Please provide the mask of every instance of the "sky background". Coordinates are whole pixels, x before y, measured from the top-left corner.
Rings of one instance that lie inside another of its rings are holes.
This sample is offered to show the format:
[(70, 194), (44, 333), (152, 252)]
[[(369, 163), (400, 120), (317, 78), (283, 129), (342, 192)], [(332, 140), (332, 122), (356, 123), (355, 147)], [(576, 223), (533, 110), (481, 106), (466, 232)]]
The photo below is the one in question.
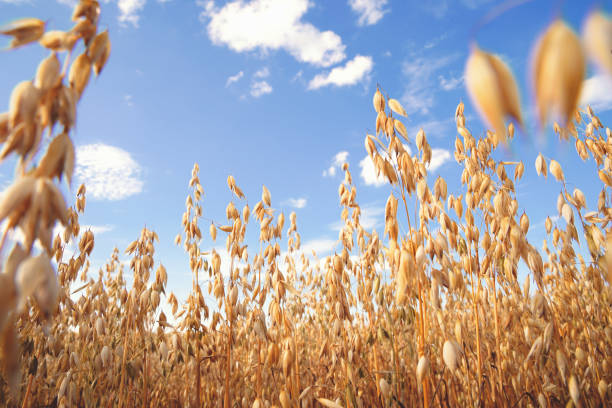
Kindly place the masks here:
[[(364, 147), (365, 134), (374, 132), (376, 115), (371, 102), (378, 83), (385, 94), (401, 101), (409, 116), (404, 121), (412, 141), (422, 126), (435, 153), (429, 172), (430, 187), (439, 174), (447, 180), (449, 193), (459, 194), (461, 169), (452, 156), (456, 134), (454, 111), (463, 99), (468, 126), (476, 137), (485, 129), (466, 93), (463, 77), (473, 27), (498, 3), (485, 0), (334, 0), (240, 0), (236, 1), (168, 0), (102, 0), (100, 29), (108, 28), (112, 44), (111, 58), (100, 77), (92, 79), (79, 105), (77, 126), (71, 135), (77, 148), (77, 170), (71, 196), (81, 182), (87, 183), (87, 207), (80, 224), (94, 229), (96, 244), (92, 258), (95, 267), (103, 264), (116, 245), (122, 252), (144, 226), (156, 231), (160, 238), (155, 258), (168, 269), (168, 288), (182, 298), (192, 286), (187, 255), (173, 241), (180, 228), (192, 166), (197, 161), (205, 194), (201, 227), (207, 233), (209, 220), (225, 223), (225, 206), (232, 197), (225, 181), (231, 173), (252, 207), (259, 201), (264, 183), (272, 193), (272, 206), (286, 214), (296, 211), (303, 248), (324, 255), (342, 247), (336, 243), (341, 209), (336, 191), (343, 179), (342, 162), (349, 162), (366, 228), (384, 232), (384, 206), (391, 188), (376, 178)], [(558, 14), (578, 31), (595, 2), (536, 0), (510, 10), (480, 29), (474, 38), (483, 49), (500, 55), (511, 68), (519, 85), (527, 130), (518, 132), (509, 150), (498, 150), (494, 157), (525, 162), (525, 176), (518, 186), (520, 213), (525, 209), (531, 220), (529, 239), (540, 247), (546, 215), (557, 216), (556, 201), (561, 187), (553, 178), (538, 178), (533, 164), (539, 152), (562, 163), (568, 184), (583, 189), (590, 209), (595, 208), (599, 182), (593, 183), (595, 162), (581, 163), (571, 142), (560, 142), (549, 127), (541, 132), (537, 131), (528, 79), (530, 53), (537, 37)], [(71, 0), (0, 0), (0, 25), (22, 17), (38, 17), (48, 22), (47, 29), (70, 30)], [(12, 88), (20, 81), (33, 78), (37, 64), (48, 53), (36, 44), (13, 51), (0, 51), (0, 95), (5, 98), (0, 110), (6, 110)], [(612, 120), (612, 81), (589, 64), (582, 102), (591, 104), (605, 126)], [(0, 182), (5, 188), (12, 179), (14, 162), (0, 164)], [(205, 235), (201, 248), (224, 247), (223, 233), (215, 244)], [(257, 248), (258, 225), (252, 220), (250, 247)], [(11, 38), (0, 38), (0, 47), (7, 45)], [(603, 6), (610, 13), (610, 2)]]

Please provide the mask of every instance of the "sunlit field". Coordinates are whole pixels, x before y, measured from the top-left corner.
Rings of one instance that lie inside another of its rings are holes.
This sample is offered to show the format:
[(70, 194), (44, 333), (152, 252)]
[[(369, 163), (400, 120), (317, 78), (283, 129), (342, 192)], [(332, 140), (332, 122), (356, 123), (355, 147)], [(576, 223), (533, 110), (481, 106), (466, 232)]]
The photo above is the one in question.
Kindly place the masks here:
[[(328, 255), (303, 250), (300, 219), (295, 211), (281, 211), (273, 188), (255, 186), (258, 195), (246, 198), (240, 178), (228, 174), (223, 192), (210, 189), (202, 182), (204, 155), (182, 182), (187, 188), (182, 219), (175, 220), (180, 233), (171, 238), (186, 258), (192, 284), (184, 299), (174, 294), (173, 279), (157, 249), (161, 236), (147, 225), (99, 266), (92, 259), (97, 233), (79, 224), (87, 212), (88, 184), (77, 184), (75, 136), (81, 104), (113, 59), (112, 32), (98, 24), (106, 3), (80, 0), (61, 22), (40, 16), (7, 22), (0, 30), (8, 58), (23, 48), (42, 48), (46, 56), (5, 96), (9, 108), (0, 115), (0, 158), (12, 174), (0, 197), (2, 272), (0, 276), (0, 405), (12, 407), (451, 407), (474, 406), (525, 407), (612, 407), (612, 355), (612, 133), (593, 108), (578, 104), (582, 87), (590, 66), (612, 76), (612, 19), (602, 10), (593, 8), (581, 27), (572, 27), (560, 17), (542, 25), (542, 36), (534, 39), (530, 67), (534, 119), (563, 149), (562, 159), (542, 154), (527, 162), (521, 155), (521, 145), (537, 143), (522, 135), (526, 120), (518, 89), (522, 82), (502, 57), (474, 41), (464, 62), (463, 84), (471, 99), (456, 101), (452, 155), (459, 171), (441, 175), (432, 169), (433, 149), (427, 127), (411, 135), (409, 107), (399, 92), (386, 88), (383, 76), (354, 104), (367, 104), (371, 113), (359, 143), (383, 184), (384, 218), (379, 228), (364, 227), (358, 165), (342, 162), (338, 168), (336, 206), (338, 242)], [(542, 223), (544, 241), (527, 239), (536, 222), (520, 191), (525, 173), (537, 174), (536, 183), (554, 183), (556, 194), (538, 199), (548, 215)], [(205, 213), (204, 206), (211, 196), (227, 197), (226, 207)], [(580, 177), (562, 165), (571, 156), (585, 165)], [(507, 2), (483, 17), (485, 25), (515, 5)], [(479, 116), (466, 115), (469, 105)]]

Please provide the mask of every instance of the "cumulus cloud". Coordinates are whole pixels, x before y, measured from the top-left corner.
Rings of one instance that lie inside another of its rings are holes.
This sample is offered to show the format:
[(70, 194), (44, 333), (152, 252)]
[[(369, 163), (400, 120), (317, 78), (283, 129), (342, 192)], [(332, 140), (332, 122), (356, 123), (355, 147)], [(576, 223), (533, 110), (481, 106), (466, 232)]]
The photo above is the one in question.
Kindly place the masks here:
[(305, 198), (289, 198), (286, 202), (286, 204), (292, 207), (299, 209), (306, 207), (307, 203), (307, 199)]
[(358, 26), (372, 25), (376, 24), (389, 10), (384, 8), (388, 1), (389, 0), (349, 0), (349, 4), (352, 10), (359, 16), (358, 21)]
[(373, 66), (372, 58), (368, 56), (357, 55), (356, 57), (349, 61), (343, 66), (336, 67), (327, 73), (319, 74), (317, 75), (309, 82), (308, 89), (312, 90), (331, 85), (338, 86), (337, 87), (354, 85), (369, 75)]
[[(361, 170), (360, 175), (364, 183), (369, 186), (380, 187), (387, 184), (388, 180), (381, 172), (379, 175), (373, 162), (369, 155), (367, 155), (358, 163)], [(430, 163), (425, 167), (431, 172), (435, 171), (451, 159), (451, 155), (449, 151), (441, 148), (432, 148), (432, 155)], [(404, 147), (410, 155), (411, 151), (408, 145), (404, 144)]]
[(591, 77), (584, 81), (579, 104), (582, 106), (590, 105), (596, 114), (602, 112), (612, 109), (612, 78), (605, 74), (599, 74)]
[(342, 165), (347, 161), (349, 154), (347, 151), (340, 151), (332, 158), (332, 163), (329, 168), (323, 171), (323, 177), (331, 177), (335, 176), (337, 169), (341, 169)]
[(253, 0), (249, 1), (237, 0), (231, 1), (220, 7), (216, 6), (214, 0), (205, 1), (199, 0), (198, 4), (204, 8), (201, 16), (203, 21), (207, 23), (207, 32), (210, 39), (215, 45), (224, 45), (237, 52), (259, 51), (265, 53), (271, 50), (283, 50), (287, 52), (300, 62), (326, 67), (339, 62), (345, 58), (345, 46), (342, 42), (341, 37), (332, 31), (322, 31), (310, 23), (301, 20), (313, 3), (308, 0)]
[(257, 98), (270, 93), (274, 90), (273, 89), (270, 84), (266, 81), (254, 81), (251, 85), (250, 93), (252, 97)]
[(139, 193), (143, 190), (142, 170), (140, 165), (135, 161), (127, 151), (113, 146), (102, 144), (92, 144), (77, 147), (76, 156), (77, 160), (75, 173), (78, 181), (86, 185), (88, 196), (95, 199), (110, 200), (120, 200)]
[(232, 76), (228, 77), (227, 81), (226, 82), (226, 87), (227, 87), (233, 83), (237, 82), (244, 76), (244, 72), (243, 71), (239, 71), (238, 73)]
[(373, 162), (369, 155), (367, 155), (359, 162), (359, 166), (361, 169), (360, 175), (365, 184), (371, 186), (379, 187), (384, 185), (388, 182), (386, 177), (382, 174), (378, 174), (375, 167)]
[(432, 148), (432, 155), (430, 163), (426, 166), (427, 170), (432, 171), (432, 172), (436, 170), (451, 159), (451, 155), (449, 151), (444, 149), (436, 148)]

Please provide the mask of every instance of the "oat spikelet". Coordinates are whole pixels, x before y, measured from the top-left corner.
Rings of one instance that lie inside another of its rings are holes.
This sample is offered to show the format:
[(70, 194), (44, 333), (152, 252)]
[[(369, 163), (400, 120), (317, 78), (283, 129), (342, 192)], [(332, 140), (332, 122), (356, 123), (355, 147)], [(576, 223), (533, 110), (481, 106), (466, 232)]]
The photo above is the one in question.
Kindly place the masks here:
[(587, 18), (583, 28), (582, 38), (584, 47), (591, 58), (602, 68), (608, 71), (609, 74), (612, 74), (612, 19), (601, 11), (593, 11)]
[(505, 139), (506, 133), (506, 127), (504, 123), (504, 118), (509, 115), (520, 124), (522, 123), (518, 87), (510, 70), (500, 57), (484, 52), (475, 45), (465, 67), (465, 77), (466, 85), (471, 97), (480, 113), (500, 138)]
[(560, 19), (552, 23), (541, 37), (536, 46), (533, 59), (532, 75), (539, 119), (542, 125), (546, 124), (552, 112), (560, 116), (564, 125), (570, 121), (576, 109), (581, 88), (586, 70), (586, 64), (583, 50), (579, 39), (569, 26)]

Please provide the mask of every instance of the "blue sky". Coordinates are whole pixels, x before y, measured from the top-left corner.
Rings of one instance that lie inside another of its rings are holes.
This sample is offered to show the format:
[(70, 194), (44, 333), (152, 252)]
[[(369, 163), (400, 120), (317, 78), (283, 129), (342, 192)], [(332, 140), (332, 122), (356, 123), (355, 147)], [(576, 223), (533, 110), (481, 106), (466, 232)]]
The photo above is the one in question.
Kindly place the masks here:
[[(112, 47), (110, 60), (99, 78), (91, 81), (78, 108), (78, 123), (72, 136), (77, 148), (77, 182), (86, 181), (88, 205), (80, 224), (92, 226), (96, 235), (93, 265), (101, 265), (117, 245), (122, 251), (146, 225), (161, 236), (155, 258), (168, 268), (169, 288), (179, 295), (186, 293), (191, 283), (186, 254), (172, 242), (179, 231), (193, 162), (200, 163), (200, 178), (205, 191), (203, 232), (212, 219), (223, 224), (227, 202), (232, 199), (225, 180), (231, 173), (252, 207), (260, 198), (263, 184), (272, 191), (272, 206), (286, 214), (296, 211), (303, 246), (324, 255), (335, 248), (340, 210), (336, 191), (344, 176), (339, 165), (348, 160), (367, 227), (383, 232), (383, 209), (390, 189), (378, 182), (367, 163), (363, 137), (374, 131), (375, 117), (371, 99), (378, 83), (389, 96), (399, 99), (408, 113), (405, 123), (412, 140), (422, 126), (435, 153), (429, 177), (431, 184), (439, 174), (447, 180), (449, 193), (460, 193), (460, 168), (451, 156), (456, 134), (453, 116), (458, 101), (465, 101), (468, 126), (476, 136), (484, 129), (466, 92), (462, 78), (472, 29), (497, 3), (485, 0), (433, 1), (355, 0), (240, 0), (232, 2), (195, 0), (102, 0), (101, 29), (109, 28)], [(476, 40), (483, 49), (501, 55), (517, 77), (527, 124), (526, 133), (518, 133), (509, 150), (496, 152), (496, 157), (525, 161), (525, 179), (518, 185), (519, 202), (531, 219), (530, 239), (539, 244), (544, 237), (544, 217), (556, 215), (556, 199), (561, 186), (552, 179), (538, 178), (533, 164), (539, 152), (562, 163), (568, 182), (583, 189), (590, 209), (596, 207), (597, 183), (590, 182), (595, 175), (593, 161), (583, 164), (577, 157), (572, 143), (560, 142), (549, 129), (538, 133), (532, 112), (533, 103), (528, 85), (529, 54), (538, 36), (559, 13), (578, 31), (593, 2), (536, 0), (510, 10), (477, 31)], [(46, 19), (48, 29), (69, 30), (70, 0), (0, 0), (0, 24), (25, 16)], [(0, 92), (7, 102), (14, 84), (34, 76), (36, 64), (47, 54), (40, 46), (29, 46), (10, 52), (0, 52)], [(612, 80), (589, 66), (582, 103), (590, 103), (606, 126), (612, 118)], [(13, 162), (0, 165), (0, 184), (7, 185), (13, 173)], [(224, 239), (213, 243), (205, 236), (202, 248), (223, 247)], [(256, 233), (250, 246), (257, 249)]]

